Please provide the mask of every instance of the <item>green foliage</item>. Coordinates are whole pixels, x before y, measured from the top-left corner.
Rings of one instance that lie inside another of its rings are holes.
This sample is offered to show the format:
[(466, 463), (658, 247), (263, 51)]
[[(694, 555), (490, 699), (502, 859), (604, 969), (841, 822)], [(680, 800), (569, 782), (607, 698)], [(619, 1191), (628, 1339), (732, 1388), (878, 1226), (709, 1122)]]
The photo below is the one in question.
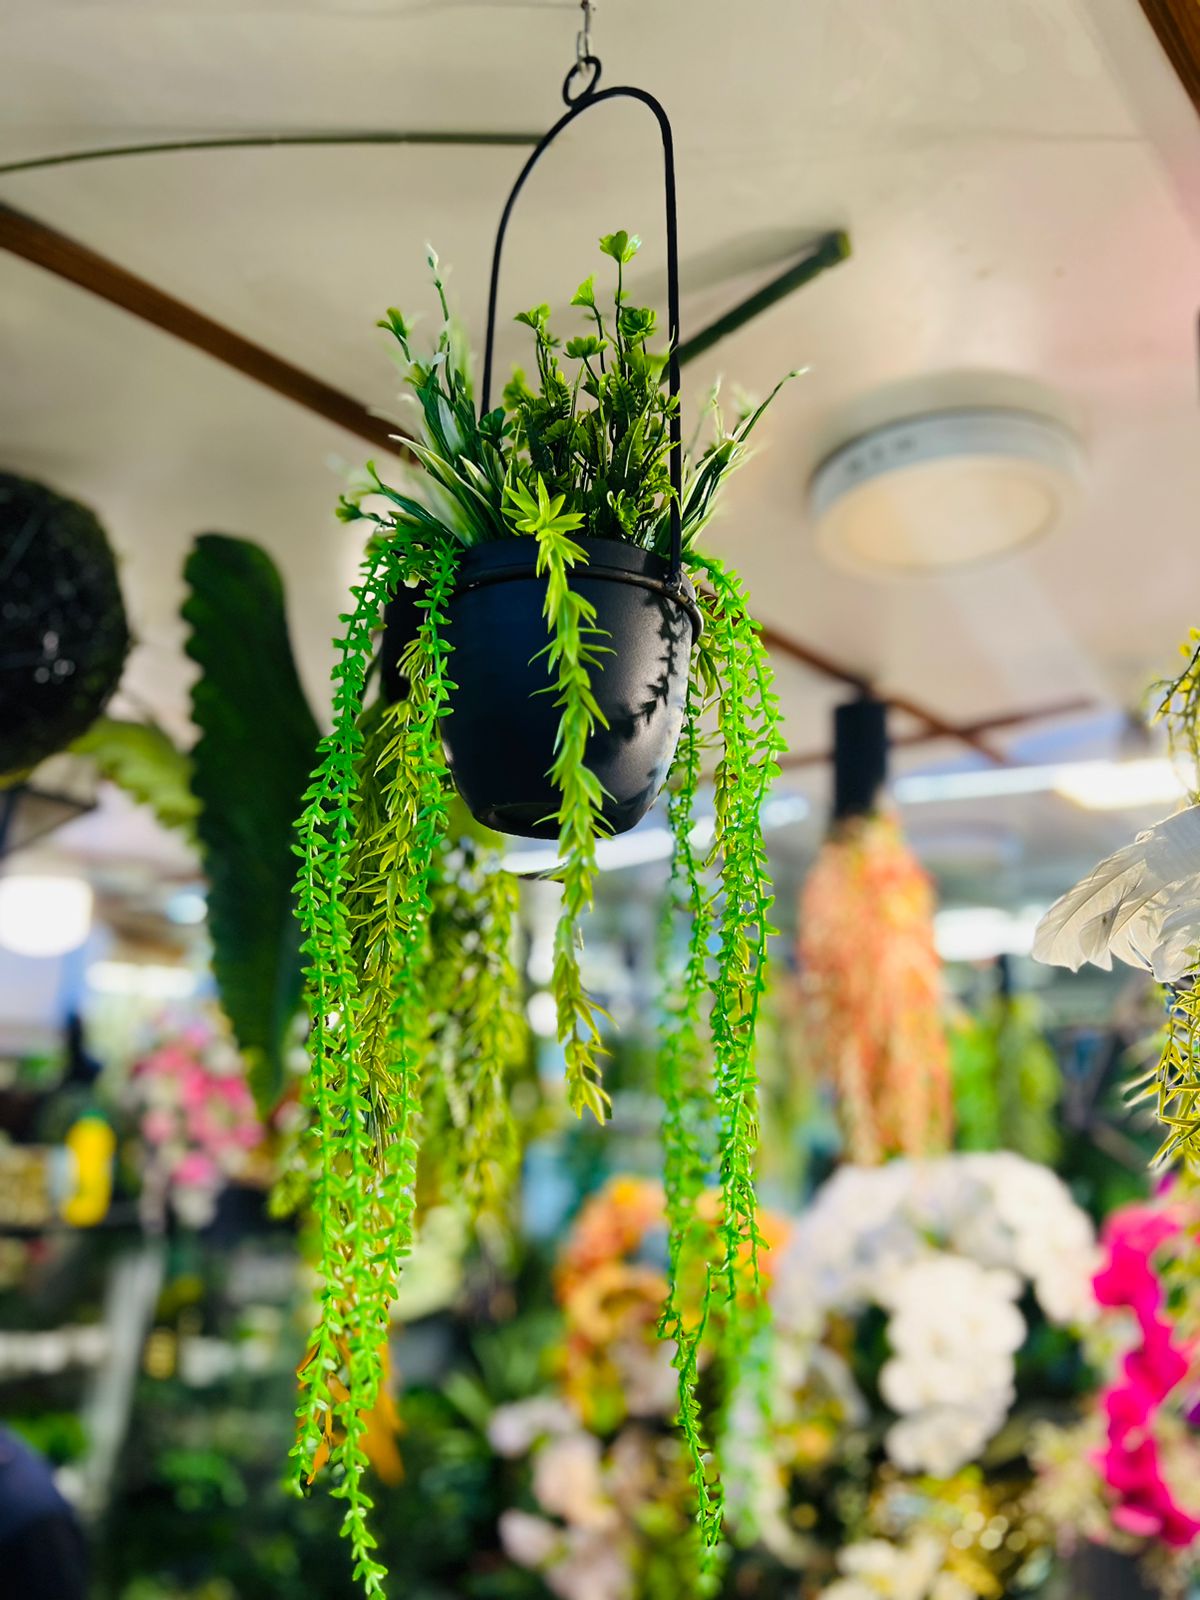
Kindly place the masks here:
[(445, 848), (434, 889), (430, 926), (431, 955), (424, 1001), (430, 1012), (431, 1057), (422, 1106), (424, 1182), (439, 1197), (464, 1199), (473, 1214), (501, 1218), (520, 1159), (519, 1133), (510, 1102), (510, 1087), (529, 1058), (528, 1027), (521, 1004), (522, 984), (514, 953), (519, 894), (516, 880), (501, 868), (499, 851), (460, 825)]
[[(1154, 1158), (1155, 1165), (1166, 1165), (1182, 1158), (1195, 1170), (1200, 1164), (1200, 958), (1182, 982), (1166, 989), (1167, 1018), (1156, 1068), (1131, 1085), (1129, 1099), (1150, 1101), (1166, 1134)], [(1186, 762), (1191, 802), (1200, 805), (1200, 629), (1192, 629), (1181, 649), (1186, 664), (1176, 678), (1157, 683), (1155, 717), (1166, 723), (1172, 755)]]
[[(720, 563), (692, 551), (689, 563), (708, 586), (700, 590), (706, 630), (693, 661), (685, 726), (676, 760), (668, 809), (674, 846), (663, 949), (667, 1020), (659, 1055), (659, 1084), (663, 1102), (664, 1181), (668, 1216), (669, 1290), (659, 1331), (676, 1343), (674, 1362), (679, 1379), (679, 1420), (691, 1461), (700, 1539), (709, 1562), (719, 1543), (723, 1508), (697, 1387), (705, 1345), (712, 1345), (732, 1372), (754, 1361), (762, 1310), (758, 1257), (763, 1242), (757, 1224), (753, 1170), (758, 1137), (755, 1038), (766, 978), (772, 895), (759, 816), (783, 746), (770, 665), (739, 581)], [(718, 1256), (707, 1262), (699, 1307), (689, 1307), (683, 1266), (695, 1253), (699, 1202), (711, 1185), (719, 1189)], [(696, 845), (695, 803), (709, 713), (715, 714), (714, 832), (703, 861)], [(670, 977), (671, 928), (677, 920), (688, 929), (682, 980)], [(712, 1084), (703, 1073), (711, 1058)]]
[[(467, 545), (513, 535), (508, 493), (519, 487), (536, 498), (539, 481), (591, 537), (609, 538), (666, 553), (669, 549), (671, 512), (670, 431), (675, 405), (663, 385), (668, 353), (648, 348), (658, 326), (654, 310), (625, 303), (624, 271), (641, 245), (637, 237), (619, 231), (600, 240), (601, 252), (617, 264), (617, 281), (609, 312), (600, 306), (592, 276), (579, 285), (570, 303), (585, 312), (595, 331), (562, 342), (550, 331), (550, 306), (541, 303), (514, 319), (533, 333), (537, 387), (519, 369), (505, 388), (502, 407), (477, 417), (471, 394), (466, 357), (448, 311), (435, 256), (429, 256), (444, 320), (433, 358), (423, 361), (414, 356), (410, 322), (394, 308), (380, 323), (396, 340), (406, 382), (418, 400), (424, 437), (412, 446), (425, 473), (421, 489), (405, 493), (381, 482), (373, 468), (342, 501), (339, 513), (346, 521), (373, 514), (362, 509), (369, 495), (382, 495), (389, 503), (385, 526), (403, 528), (422, 541), (449, 535)], [(689, 546), (712, 516), (721, 484), (746, 459), (749, 436), (779, 388), (727, 430), (714, 392), (706, 411), (713, 424), (712, 439), (699, 453), (682, 461), (681, 534)]]
[[(701, 732), (702, 697), (696, 678), (689, 682), (687, 712), (668, 798), (668, 819), (673, 837), (671, 872), (660, 935), (660, 968), (666, 1015), (657, 1060), (657, 1079), (662, 1105), (663, 1180), (668, 1226), (668, 1292), (659, 1325), (660, 1336), (675, 1343), (673, 1361), (678, 1377), (678, 1419), (690, 1460), (690, 1475), (697, 1501), (697, 1525), (702, 1548), (712, 1549), (719, 1539), (723, 1507), (721, 1491), (714, 1479), (698, 1395), (699, 1361), (711, 1307), (712, 1271), (707, 1268), (700, 1313), (687, 1307), (682, 1279), (684, 1263), (697, 1237), (697, 1207), (713, 1168), (714, 1122), (710, 1092), (705, 1077), (708, 1054), (706, 1005), (710, 984), (708, 955), (714, 914), (713, 899), (694, 840), (702, 747)], [(683, 974), (676, 976), (671, 967), (675, 929), (681, 920), (688, 931)]]
[(1175, 678), (1162, 680), (1153, 687), (1154, 720), (1165, 722), (1172, 755), (1183, 760), (1187, 767), (1188, 786), (1193, 803), (1200, 802), (1200, 629), (1193, 629), (1180, 649), (1186, 664)]
[(608, 1098), (600, 1085), (601, 1013), (583, 986), (579, 963), (581, 917), (592, 907), (596, 837), (603, 832), (601, 785), (585, 764), (586, 744), (597, 724), (608, 726), (591, 690), (591, 674), (606, 647), (593, 642), (602, 635), (595, 622), (595, 608), (569, 585), (569, 572), (587, 555), (569, 536), (581, 520), (578, 513), (563, 513), (563, 496), (550, 497), (539, 476), (536, 501), (521, 485), (508, 491), (515, 531), (538, 539), (536, 572), (547, 580), (544, 609), (550, 640), (545, 652), (561, 721), (550, 775), (561, 797), (557, 818), (561, 864), (562, 908), (556, 929), (553, 975), (558, 1037), (564, 1048), (569, 1106), (579, 1116), (587, 1108), (601, 1122), (607, 1116)]
[(202, 669), (192, 693), (192, 715), (200, 736), (191, 753), (191, 784), (199, 806), (195, 825), (209, 887), (208, 907), (214, 971), (223, 1007), (249, 1065), (251, 1083), (261, 1109), (273, 1107), (283, 1083), (285, 1049), (301, 995), (300, 937), (294, 914), (291, 828), (305, 790), (318, 732), (293, 663), (280, 575), (267, 553), (247, 540), (207, 533), (197, 539), (184, 567), (189, 591), (181, 612), (190, 629), (186, 650)]
[(191, 786), (192, 764), (188, 754), (178, 749), (166, 732), (154, 723), (140, 723), (102, 716), (71, 746), (72, 752), (92, 758), (102, 776), (117, 785), (139, 803), (147, 805), (165, 828), (180, 831), (190, 838), (195, 832), (199, 804)]
[(447, 709), (449, 652), (444, 639), (445, 607), (454, 581), (455, 553), (449, 545), (430, 560), (419, 604), (426, 616), (402, 663), (410, 695), (383, 712), (373, 738), (364, 742), (360, 717), (374, 624), (384, 593), (409, 575), (408, 564), (392, 550), (369, 554), (335, 669), (334, 728), (321, 745), (321, 759), (300, 826), (300, 898), (312, 999), (314, 1058), (312, 1084), (323, 1290), (321, 1318), (306, 1367), (296, 1455), (298, 1477), (311, 1478), (327, 1455), (343, 1474), (332, 1493), (343, 1498), (355, 1575), (368, 1595), (381, 1592), (386, 1570), (373, 1558), (374, 1540), (365, 1520), (372, 1503), (363, 1485), (365, 1416), (378, 1398), (390, 1308), (413, 1234), (421, 1063), (429, 1024), (423, 994), (432, 885), (446, 824), (448, 779), (437, 725)]
[[(517, 1155), (506, 1086), (525, 1045), (511, 945), (515, 895), (487, 851), (446, 842), (450, 786), (437, 727), (453, 687), (445, 627), (460, 547), (492, 539), (530, 538), (545, 587), (546, 667), (560, 726), (552, 760), (562, 893), (552, 978), (571, 1109), (605, 1119), (609, 1101), (600, 1080), (603, 1014), (581, 980), (582, 922), (591, 908), (604, 794), (586, 763), (587, 740), (604, 720), (591, 683), (606, 650), (593, 606), (571, 584), (591, 536), (666, 549), (674, 500), (669, 466), (674, 402), (663, 391), (664, 356), (650, 353), (655, 313), (625, 303), (623, 276), (639, 241), (619, 233), (600, 241), (618, 269), (611, 317), (600, 310), (591, 278), (574, 295), (595, 328), (566, 344), (567, 375), (543, 304), (518, 317), (534, 334), (538, 388), (516, 375), (498, 409), (479, 417), (434, 257), (430, 256), (444, 321), (432, 359), (414, 356), (410, 323), (396, 310), (385, 319), (422, 414), (418, 483), (395, 489), (371, 469), (340, 505), (340, 516), (369, 523), (373, 537), (335, 667), (333, 718), (299, 825), (300, 896), (312, 1022), (312, 1160), (323, 1286), (321, 1318), (303, 1373), (296, 1478), (308, 1481), (331, 1460), (358, 1576), (367, 1594), (380, 1593), (384, 1576), (366, 1521), (362, 1416), (378, 1395), (389, 1304), (411, 1243), (421, 1179), (441, 1192), (456, 1181), (475, 1208), (493, 1209)], [(660, 1064), (672, 1279), (661, 1332), (676, 1343), (680, 1420), (690, 1456), (701, 1543), (711, 1556), (720, 1539), (722, 1498), (697, 1385), (703, 1358), (718, 1347), (736, 1365), (752, 1359), (760, 1307), (753, 1165), (758, 1136), (754, 1038), (765, 977), (772, 900), (759, 817), (781, 743), (769, 664), (737, 577), (691, 544), (764, 407), (727, 433), (713, 404), (717, 438), (686, 473), (682, 513), (687, 562), (700, 585), (706, 632), (694, 654), (670, 813), (675, 837), (671, 919), (689, 926), (682, 982), (671, 1002)], [(409, 698), (391, 707), (366, 704), (373, 631), (388, 593), (415, 582), (426, 619), (400, 665)], [(713, 847), (702, 861), (694, 841), (694, 808), (711, 723), (717, 755)], [(701, 1239), (707, 1259), (698, 1298), (681, 1281)], [(422, 1116), (439, 1148), (419, 1157)]]
[(1061, 1090), (1061, 1078), (1055, 1052), (1040, 1030), (1037, 1002), (1029, 996), (996, 996), (978, 1017), (965, 1018), (951, 1029), (956, 1143), (966, 1150), (1008, 1149), (1044, 1165), (1055, 1165), (1062, 1145), (1056, 1116)]

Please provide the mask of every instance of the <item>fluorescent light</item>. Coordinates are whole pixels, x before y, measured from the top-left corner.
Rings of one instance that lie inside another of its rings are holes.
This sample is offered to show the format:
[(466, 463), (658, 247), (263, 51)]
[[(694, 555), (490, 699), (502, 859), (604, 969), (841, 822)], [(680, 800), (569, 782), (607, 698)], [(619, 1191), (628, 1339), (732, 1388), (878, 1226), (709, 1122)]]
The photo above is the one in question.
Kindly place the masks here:
[(891, 787), (895, 802), (904, 805), (983, 798), (1052, 791), (1064, 767), (1050, 766), (999, 767), (916, 775), (897, 779)]
[(1061, 768), (1054, 788), (1056, 792), (1089, 810), (1121, 809), (1180, 802), (1186, 795), (1186, 786), (1172, 762), (1161, 758), (1146, 758), (1121, 762), (1103, 761), (1085, 762)]
[[(668, 858), (672, 848), (672, 835), (666, 827), (655, 826), (599, 841), (596, 847), (596, 866), (602, 870), (612, 870)], [(552, 872), (559, 864), (559, 853), (555, 842), (531, 842), (507, 852), (502, 859), (504, 870), (523, 875)]]
[(902, 805), (944, 802), (1052, 792), (1086, 808), (1095, 810), (1133, 808), (1178, 802), (1186, 796), (1186, 784), (1170, 761), (1163, 758), (1145, 758), (1126, 761), (1102, 760), (1006, 768), (1001, 767), (908, 776), (898, 779), (891, 788), (895, 801)]
[(95, 992), (163, 1000), (188, 998), (197, 991), (197, 975), (188, 968), (163, 964), (109, 960), (96, 962), (88, 968), (86, 979), (88, 987)]
[[(596, 849), (597, 866), (601, 870), (615, 870), (670, 858), (673, 847), (673, 834), (664, 824), (657, 822), (618, 836), (598, 841)], [(560, 864), (556, 844), (529, 842), (506, 852), (502, 859), (503, 868), (520, 876), (551, 872)], [(763, 831), (770, 831), (803, 819), (810, 810), (809, 802), (801, 795), (783, 794), (765, 800), (760, 813)], [(691, 841), (696, 850), (705, 850), (711, 844), (715, 830), (715, 818), (708, 814), (697, 819), (691, 831)]]
[(936, 913), (934, 921), (935, 940), (938, 952), (944, 961), (983, 961), (1002, 955), (1028, 955), (1032, 950), (1035, 931), (1046, 908), (1042, 906), (1030, 906), (1014, 912), (997, 907), (980, 906), (944, 909)]
[(93, 907), (93, 893), (89, 884), (80, 878), (34, 875), (11, 875), (0, 880), (0, 945), (18, 955), (37, 958), (60, 956), (83, 945), (90, 931)]

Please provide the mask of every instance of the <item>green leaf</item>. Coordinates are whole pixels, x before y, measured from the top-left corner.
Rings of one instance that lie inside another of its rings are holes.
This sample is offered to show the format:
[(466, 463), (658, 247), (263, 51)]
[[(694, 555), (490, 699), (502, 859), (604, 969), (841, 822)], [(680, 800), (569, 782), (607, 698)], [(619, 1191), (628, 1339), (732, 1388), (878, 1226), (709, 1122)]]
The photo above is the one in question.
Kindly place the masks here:
[(596, 335), (588, 335), (574, 337), (566, 343), (564, 354), (569, 358), (577, 360), (585, 359), (598, 355), (603, 349), (607, 348), (607, 341), (599, 339)]
[(191, 630), (186, 649), (202, 670), (192, 694), (192, 715), (200, 736), (192, 752), (193, 787), (201, 807), (197, 828), (209, 889), (209, 918), (214, 970), (221, 1001), (251, 1069), (251, 1083), (261, 1109), (273, 1106), (283, 1083), (285, 1043), (299, 1003), (301, 987), (300, 932), (294, 913), (293, 824), (302, 807), (319, 733), (297, 675), (287, 629), (282, 583), (272, 559), (253, 542), (216, 533), (198, 537), (184, 567), (189, 593), (181, 611)]
[(641, 341), (651, 336), (656, 328), (656, 314), (652, 308), (626, 307), (619, 312), (618, 323), (621, 334), (628, 340)]
[(579, 285), (569, 304), (579, 307), (596, 308), (594, 275), (591, 275)]
[(527, 311), (518, 313), (514, 319), (517, 323), (525, 325), (537, 331), (545, 327), (550, 315), (550, 306), (544, 303)]
[(619, 263), (626, 264), (632, 260), (640, 247), (640, 238), (636, 235), (631, 236), (626, 231), (622, 230), (601, 237), (599, 243), (601, 251)]
[(71, 747), (73, 751), (94, 760), (101, 775), (121, 788), (137, 802), (149, 806), (162, 826), (193, 836), (199, 806), (191, 788), (191, 762), (187, 753), (178, 749), (164, 731), (155, 724), (128, 721), (102, 716)]

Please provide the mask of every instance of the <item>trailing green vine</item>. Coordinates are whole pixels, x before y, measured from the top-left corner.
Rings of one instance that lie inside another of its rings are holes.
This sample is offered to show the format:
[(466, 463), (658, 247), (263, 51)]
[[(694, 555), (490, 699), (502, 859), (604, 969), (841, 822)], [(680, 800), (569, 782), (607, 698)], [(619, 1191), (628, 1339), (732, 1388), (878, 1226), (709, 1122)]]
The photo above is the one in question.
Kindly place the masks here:
[[(684, 720), (667, 808), (674, 841), (670, 902), (661, 948), (669, 964), (680, 923), (688, 930), (682, 973), (671, 988), (658, 1068), (669, 1228), (669, 1286), (660, 1332), (675, 1345), (680, 1424), (690, 1457), (700, 1543), (710, 1556), (719, 1546), (724, 1499), (712, 1449), (721, 1418), (700, 1389), (711, 1355), (746, 1359), (758, 1324), (758, 1233), (753, 1176), (758, 1120), (754, 1046), (773, 903), (759, 818), (781, 744), (769, 664), (737, 577), (693, 544), (765, 406), (726, 429), (713, 398), (714, 438), (685, 468), (679, 504), (671, 484), (670, 439), (676, 404), (661, 384), (667, 356), (649, 350), (655, 313), (626, 303), (624, 275), (639, 242), (622, 232), (600, 241), (618, 271), (611, 315), (588, 278), (573, 298), (595, 330), (560, 346), (543, 305), (519, 317), (534, 335), (539, 387), (514, 379), (501, 407), (479, 415), (435, 258), (429, 257), (444, 322), (431, 359), (415, 356), (409, 322), (395, 309), (386, 316), (422, 419), (416, 480), (396, 488), (370, 467), (338, 513), (371, 529), (367, 558), (339, 644), (332, 719), (297, 832), (310, 1016), (310, 1170), (320, 1232), (321, 1314), (302, 1375), (294, 1472), (303, 1486), (329, 1466), (342, 1499), (356, 1577), (368, 1595), (382, 1592), (365, 1488), (367, 1418), (381, 1396), (389, 1318), (423, 1194), (459, 1194), (474, 1214), (498, 1212), (519, 1154), (509, 1088), (527, 1048), (519, 974), (513, 953), (518, 891), (476, 829), (452, 823), (453, 791), (439, 732), (456, 690), (447, 628), (462, 548), (495, 539), (527, 539), (544, 593), (546, 687), (559, 717), (548, 773), (554, 789), (561, 895), (552, 978), (569, 1107), (604, 1121), (610, 1105), (600, 1077), (607, 1017), (582, 980), (582, 926), (593, 903), (606, 796), (588, 762), (589, 740), (607, 723), (595, 690), (609, 650), (594, 607), (573, 581), (592, 537), (614, 538), (662, 553), (676, 511), (706, 630), (691, 656)], [(381, 608), (404, 583), (422, 619), (394, 668), (393, 701), (367, 699)], [(707, 749), (716, 749), (711, 849), (702, 850), (697, 805)]]
[[(710, 1552), (719, 1544), (724, 1499), (713, 1473), (698, 1390), (700, 1357), (712, 1302), (713, 1267), (706, 1262), (699, 1306), (689, 1305), (685, 1276), (689, 1260), (702, 1237), (697, 1211), (713, 1166), (715, 1146), (711, 1101), (705, 1076), (708, 1064), (707, 1007), (709, 984), (709, 946), (713, 920), (712, 891), (704, 880), (703, 863), (695, 839), (703, 744), (701, 725), (705, 699), (697, 675), (689, 681), (685, 721), (668, 793), (667, 814), (673, 840), (671, 870), (660, 933), (659, 969), (665, 1001), (665, 1022), (657, 1056), (657, 1082), (662, 1104), (663, 1181), (668, 1228), (668, 1287), (658, 1332), (675, 1345), (672, 1361), (678, 1377), (678, 1421), (688, 1454), (697, 1507), (697, 1530), (703, 1551)], [(687, 929), (686, 956), (681, 976), (672, 967), (674, 934), (681, 919)]]
[[(679, 1379), (679, 1420), (692, 1465), (701, 1542), (710, 1559), (719, 1543), (724, 1497), (713, 1475), (698, 1389), (702, 1353), (711, 1333), (727, 1370), (736, 1371), (749, 1357), (761, 1316), (758, 1257), (763, 1241), (758, 1228), (753, 1173), (758, 1134), (754, 1039), (765, 978), (772, 896), (760, 815), (782, 743), (770, 666), (739, 582), (720, 562), (691, 550), (688, 564), (709, 586), (700, 591), (706, 629), (694, 661), (686, 718), (668, 808), (674, 843), (669, 905), (686, 916), (690, 930), (683, 979), (660, 1050), (659, 1081), (663, 1104), (664, 1179), (669, 1225), (669, 1288), (660, 1331), (676, 1343), (674, 1361)], [(697, 848), (695, 810), (705, 712), (715, 707), (720, 755), (713, 777), (713, 837), (703, 861)], [(699, 1306), (687, 1308), (689, 1265), (697, 1241), (697, 1203), (711, 1180), (720, 1188), (716, 1258), (704, 1262)], [(711, 1091), (701, 1075), (707, 1044), (701, 1027), (706, 998), (713, 1078)], [(715, 868), (715, 888), (704, 876)], [(711, 1124), (716, 1119), (715, 1156)]]

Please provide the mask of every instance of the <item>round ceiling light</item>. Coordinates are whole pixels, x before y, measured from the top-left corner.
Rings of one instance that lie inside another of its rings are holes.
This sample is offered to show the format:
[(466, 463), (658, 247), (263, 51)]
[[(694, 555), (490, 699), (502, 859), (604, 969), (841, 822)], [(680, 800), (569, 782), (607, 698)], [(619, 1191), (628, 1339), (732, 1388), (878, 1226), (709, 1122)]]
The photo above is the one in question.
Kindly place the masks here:
[(1083, 453), (1078, 438), (1064, 422), (1030, 411), (982, 406), (926, 413), (879, 425), (839, 446), (820, 463), (810, 481), (809, 500), (820, 547), (835, 565), (876, 576), (916, 576), (979, 564), (1028, 545), (1053, 530), (1071, 501), (1083, 476)]
[(0, 947), (19, 955), (37, 958), (59, 956), (77, 948), (87, 939), (92, 923), (93, 894), (90, 884), (80, 878), (30, 874), (6, 876), (0, 880)]

